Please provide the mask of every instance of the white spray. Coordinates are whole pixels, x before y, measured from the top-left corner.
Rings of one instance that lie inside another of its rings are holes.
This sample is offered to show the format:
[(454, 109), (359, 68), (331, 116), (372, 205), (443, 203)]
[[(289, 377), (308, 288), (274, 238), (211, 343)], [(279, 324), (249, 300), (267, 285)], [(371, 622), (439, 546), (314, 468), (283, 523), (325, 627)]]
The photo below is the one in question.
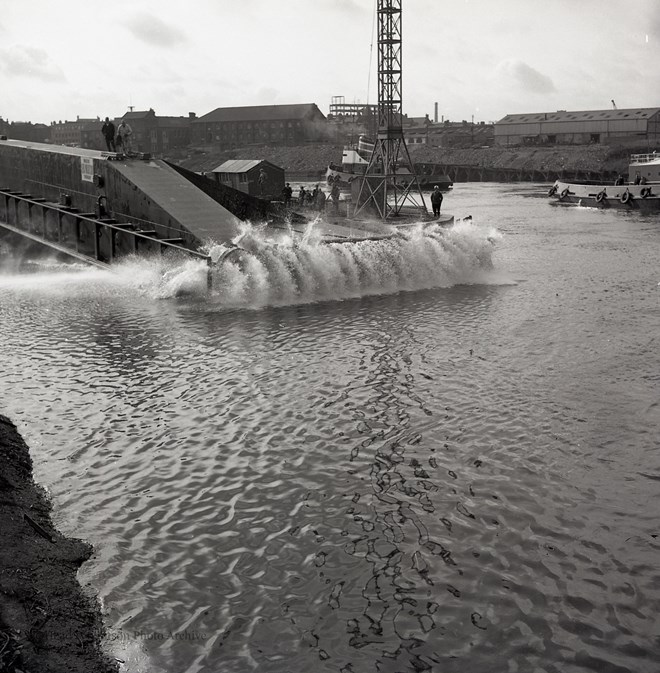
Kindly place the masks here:
[(312, 222), (302, 236), (284, 232), (276, 241), (266, 234), (265, 228), (246, 224), (238, 237), (230, 244), (209, 244), (205, 251), (216, 263), (212, 270), (212, 288), (209, 295), (207, 284), (208, 266), (203, 260), (130, 257), (113, 266), (111, 270), (92, 269), (80, 264), (69, 265), (58, 262), (44, 262), (36, 273), (0, 276), (0, 291), (27, 291), (48, 294), (85, 294), (140, 295), (155, 298), (199, 296), (228, 307), (256, 307), (314, 302), (462, 284), (491, 284), (505, 282), (493, 270), (492, 257), (495, 242), (502, 236), (493, 228), (479, 226), (466, 219), (448, 228), (421, 224), (401, 230), (391, 238), (347, 243), (324, 243)]
[(224, 304), (232, 306), (258, 306), (300, 303), (437, 287), (447, 287), (458, 284), (498, 283), (493, 272), (492, 256), (495, 241), (502, 236), (494, 229), (480, 227), (465, 219), (448, 228), (421, 224), (401, 230), (391, 238), (347, 243), (323, 243), (312, 227), (308, 227), (303, 237), (285, 236), (274, 241), (264, 236), (263, 231), (246, 225), (237, 241), (239, 245), (230, 255), (227, 246), (209, 246), (208, 251), (212, 257), (222, 256), (223, 261), (214, 272), (213, 287), (217, 298)]

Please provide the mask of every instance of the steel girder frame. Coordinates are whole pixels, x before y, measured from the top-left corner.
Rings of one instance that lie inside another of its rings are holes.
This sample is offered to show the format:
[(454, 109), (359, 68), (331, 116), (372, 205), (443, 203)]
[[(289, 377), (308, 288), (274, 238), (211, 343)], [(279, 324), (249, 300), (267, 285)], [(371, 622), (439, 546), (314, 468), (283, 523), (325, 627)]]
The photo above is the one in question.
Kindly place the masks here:
[[(417, 208), (423, 213), (427, 212), (420, 186), (406, 145), (402, 124), (402, 65), (401, 0), (378, 0), (378, 132), (370, 160), (360, 185), (355, 211), (355, 215), (372, 205), (382, 220), (399, 214), (406, 203)], [(397, 182), (397, 168), (405, 168), (408, 181), (405, 185)]]

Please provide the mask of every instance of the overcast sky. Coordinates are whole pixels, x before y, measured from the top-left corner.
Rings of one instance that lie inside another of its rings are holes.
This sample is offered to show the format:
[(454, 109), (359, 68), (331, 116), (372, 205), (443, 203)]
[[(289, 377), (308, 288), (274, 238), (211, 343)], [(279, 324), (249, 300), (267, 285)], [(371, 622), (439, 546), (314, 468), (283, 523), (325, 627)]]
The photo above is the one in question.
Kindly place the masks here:
[[(132, 104), (138, 111), (152, 108), (160, 115), (204, 115), (217, 107), (314, 102), (326, 114), (332, 96), (344, 96), (347, 102), (377, 102), (376, 47), (370, 50), (376, 0), (109, 0), (0, 0), (0, 114), (5, 120), (42, 122), (87, 117), (121, 116)], [(660, 0), (552, 0), (403, 0), (403, 109), (410, 116), (434, 115), (434, 102), (439, 102), (439, 116), (452, 120), (495, 121), (510, 113), (610, 108), (613, 98), (619, 108), (660, 106)]]

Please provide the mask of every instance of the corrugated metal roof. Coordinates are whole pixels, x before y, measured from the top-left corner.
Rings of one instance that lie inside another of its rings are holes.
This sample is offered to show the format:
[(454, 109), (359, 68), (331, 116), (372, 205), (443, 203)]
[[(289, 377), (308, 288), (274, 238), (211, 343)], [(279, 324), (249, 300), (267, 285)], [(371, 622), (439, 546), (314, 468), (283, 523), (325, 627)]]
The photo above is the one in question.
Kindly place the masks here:
[(616, 121), (640, 119), (648, 119), (660, 112), (660, 108), (650, 108), (612, 109), (601, 110), (571, 111), (560, 110), (555, 112), (512, 114), (500, 119), (496, 124), (507, 124), (536, 123), (548, 121), (558, 122), (571, 121)]
[(218, 108), (197, 119), (191, 120), (192, 123), (203, 122), (261, 121), (296, 119), (302, 119), (310, 114), (319, 115), (324, 118), (323, 114), (314, 103), (307, 104), (229, 107)]
[(212, 170), (212, 172), (235, 173), (239, 173), (246, 172), (258, 165), (266, 162), (263, 160), (229, 160)]

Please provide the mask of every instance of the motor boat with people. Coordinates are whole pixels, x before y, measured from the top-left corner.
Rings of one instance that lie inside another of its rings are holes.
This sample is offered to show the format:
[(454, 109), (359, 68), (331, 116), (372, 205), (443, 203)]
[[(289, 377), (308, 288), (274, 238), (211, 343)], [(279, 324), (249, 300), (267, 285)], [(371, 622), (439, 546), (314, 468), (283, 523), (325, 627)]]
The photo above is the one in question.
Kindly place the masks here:
[(660, 154), (654, 153), (631, 154), (627, 179), (620, 175), (610, 185), (599, 182), (570, 183), (558, 179), (547, 192), (553, 203), (563, 205), (579, 205), (588, 207), (611, 208), (649, 212), (660, 211)]

